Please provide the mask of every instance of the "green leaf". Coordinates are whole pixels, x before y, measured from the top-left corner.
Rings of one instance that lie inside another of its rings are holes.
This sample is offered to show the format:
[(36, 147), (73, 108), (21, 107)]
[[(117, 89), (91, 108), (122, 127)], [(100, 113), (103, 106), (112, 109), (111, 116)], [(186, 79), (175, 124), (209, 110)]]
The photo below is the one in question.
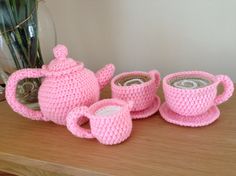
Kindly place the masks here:
[[(38, 2), (37, 0), (0, 0), (0, 30), (3, 35), (6, 42), (10, 50), (15, 63), (17, 68), (24, 67), (41, 67), (43, 63), (42, 57), (39, 44), (38, 37), (38, 27), (37, 10), (36, 6)], [(12, 31), (5, 32), (9, 30)], [(20, 26), (16, 25), (20, 24)]]

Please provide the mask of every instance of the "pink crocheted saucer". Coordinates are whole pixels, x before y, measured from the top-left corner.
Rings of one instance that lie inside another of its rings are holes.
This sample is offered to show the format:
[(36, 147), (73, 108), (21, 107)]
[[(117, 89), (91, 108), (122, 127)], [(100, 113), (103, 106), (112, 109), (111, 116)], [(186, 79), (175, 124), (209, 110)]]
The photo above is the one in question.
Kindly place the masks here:
[(141, 119), (146, 118), (156, 113), (158, 110), (160, 106), (161, 102), (159, 96), (156, 95), (154, 100), (151, 106), (144, 110), (140, 111), (135, 111), (131, 112), (131, 115), (132, 119)]
[(176, 124), (177, 125), (191, 127), (199, 127), (208, 125), (212, 123), (219, 118), (220, 112), (217, 106), (212, 106), (206, 113), (196, 116), (182, 116), (174, 112), (168, 107), (167, 103), (163, 103), (160, 108), (159, 111), (163, 119), (170, 123)]

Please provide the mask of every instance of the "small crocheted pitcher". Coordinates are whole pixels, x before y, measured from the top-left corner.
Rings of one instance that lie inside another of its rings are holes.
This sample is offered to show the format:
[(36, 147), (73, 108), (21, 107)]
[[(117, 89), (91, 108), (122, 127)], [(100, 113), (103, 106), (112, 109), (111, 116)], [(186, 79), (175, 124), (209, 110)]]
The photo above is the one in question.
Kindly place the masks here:
[[(95, 138), (101, 143), (105, 145), (111, 145), (118, 144), (126, 140), (130, 136), (132, 129), (132, 121), (130, 111), (132, 109), (133, 103), (132, 101), (127, 102), (119, 99), (104, 99), (95, 103), (89, 107), (83, 106), (75, 108), (68, 113), (67, 120), (67, 127), (70, 132), (74, 135), (81, 138), (86, 138), (88, 139)], [(90, 124), (90, 129), (85, 128), (81, 127), (86, 119), (85, 117), (89, 118)]]
[[(41, 69), (25, 69), (19, 70), (15, 72), (10, 76), (6, 86), (6, 97), (7, 101), (14, 111), (24, 116), (33, 120), (37, 120), (52, 121), (57, 124), (62, 125), (66, 125), (66, 116), (69, 111), (75, 107), (85, 105), (83, 106), (88, 106), (99, 100), (100, 91), (105, 85), (109, 83), (114, 73), (115, 67), (111, 64), (107, 65), (95, 74), (91, 71), (85, 68), (83, 63), (78, 62), (70, 58), (67, 58), (68, 52), (67, 48), (63, 45), (57, 45), (53, 50), (55, 58), (48, 65), (44, 65)], [(40, 86), (38, 94), (38, 98), (40, 107), (40, 111), (33, 110), (27, 107), (19, 102), (16, 97), (16, 91), (17, 83), (21, 80), (27, 78), (38, 78), (43, 77), (41, 86)]]

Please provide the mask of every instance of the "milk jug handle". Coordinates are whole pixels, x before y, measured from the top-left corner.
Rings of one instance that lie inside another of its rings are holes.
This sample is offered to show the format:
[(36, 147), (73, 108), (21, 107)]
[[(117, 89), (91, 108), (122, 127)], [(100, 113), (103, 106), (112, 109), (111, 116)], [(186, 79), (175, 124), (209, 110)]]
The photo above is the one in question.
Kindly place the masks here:
[(7, 82), (6, 87), (5, 93), (6, 99), (8, 103), (14, 111), (22, 115), (23, 116), (33, 120), (43, 120), (43, 115), (41, 111), (31, 109), (19, 102), (16, 96), (16, 91), (18, 82), (26, 78), (38, 78), (43, 77), (45, 76), (42, 69), (21, 69), (11, 74)]

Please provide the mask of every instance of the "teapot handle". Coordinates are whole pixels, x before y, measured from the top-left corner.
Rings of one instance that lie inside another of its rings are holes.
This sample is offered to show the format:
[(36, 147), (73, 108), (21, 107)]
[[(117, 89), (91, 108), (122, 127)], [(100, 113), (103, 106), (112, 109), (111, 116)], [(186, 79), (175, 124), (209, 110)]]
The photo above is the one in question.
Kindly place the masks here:
[(12, 108), (14, 111), (20, 114), (25, 117), (29, 118), (33, 120), (44, 120), (42, 112), (40, 111), (33, 110), (22, 104), (17, 100), (16, 95), (16, 91), (18, 82), (26, 78), (35, 78), (44, 77), (45, 75), (42, 69), (21, 69), (11, 74), (7, 82), (6, 87), (5, 94), (6, 92), (6, 99), (8, 103)]

